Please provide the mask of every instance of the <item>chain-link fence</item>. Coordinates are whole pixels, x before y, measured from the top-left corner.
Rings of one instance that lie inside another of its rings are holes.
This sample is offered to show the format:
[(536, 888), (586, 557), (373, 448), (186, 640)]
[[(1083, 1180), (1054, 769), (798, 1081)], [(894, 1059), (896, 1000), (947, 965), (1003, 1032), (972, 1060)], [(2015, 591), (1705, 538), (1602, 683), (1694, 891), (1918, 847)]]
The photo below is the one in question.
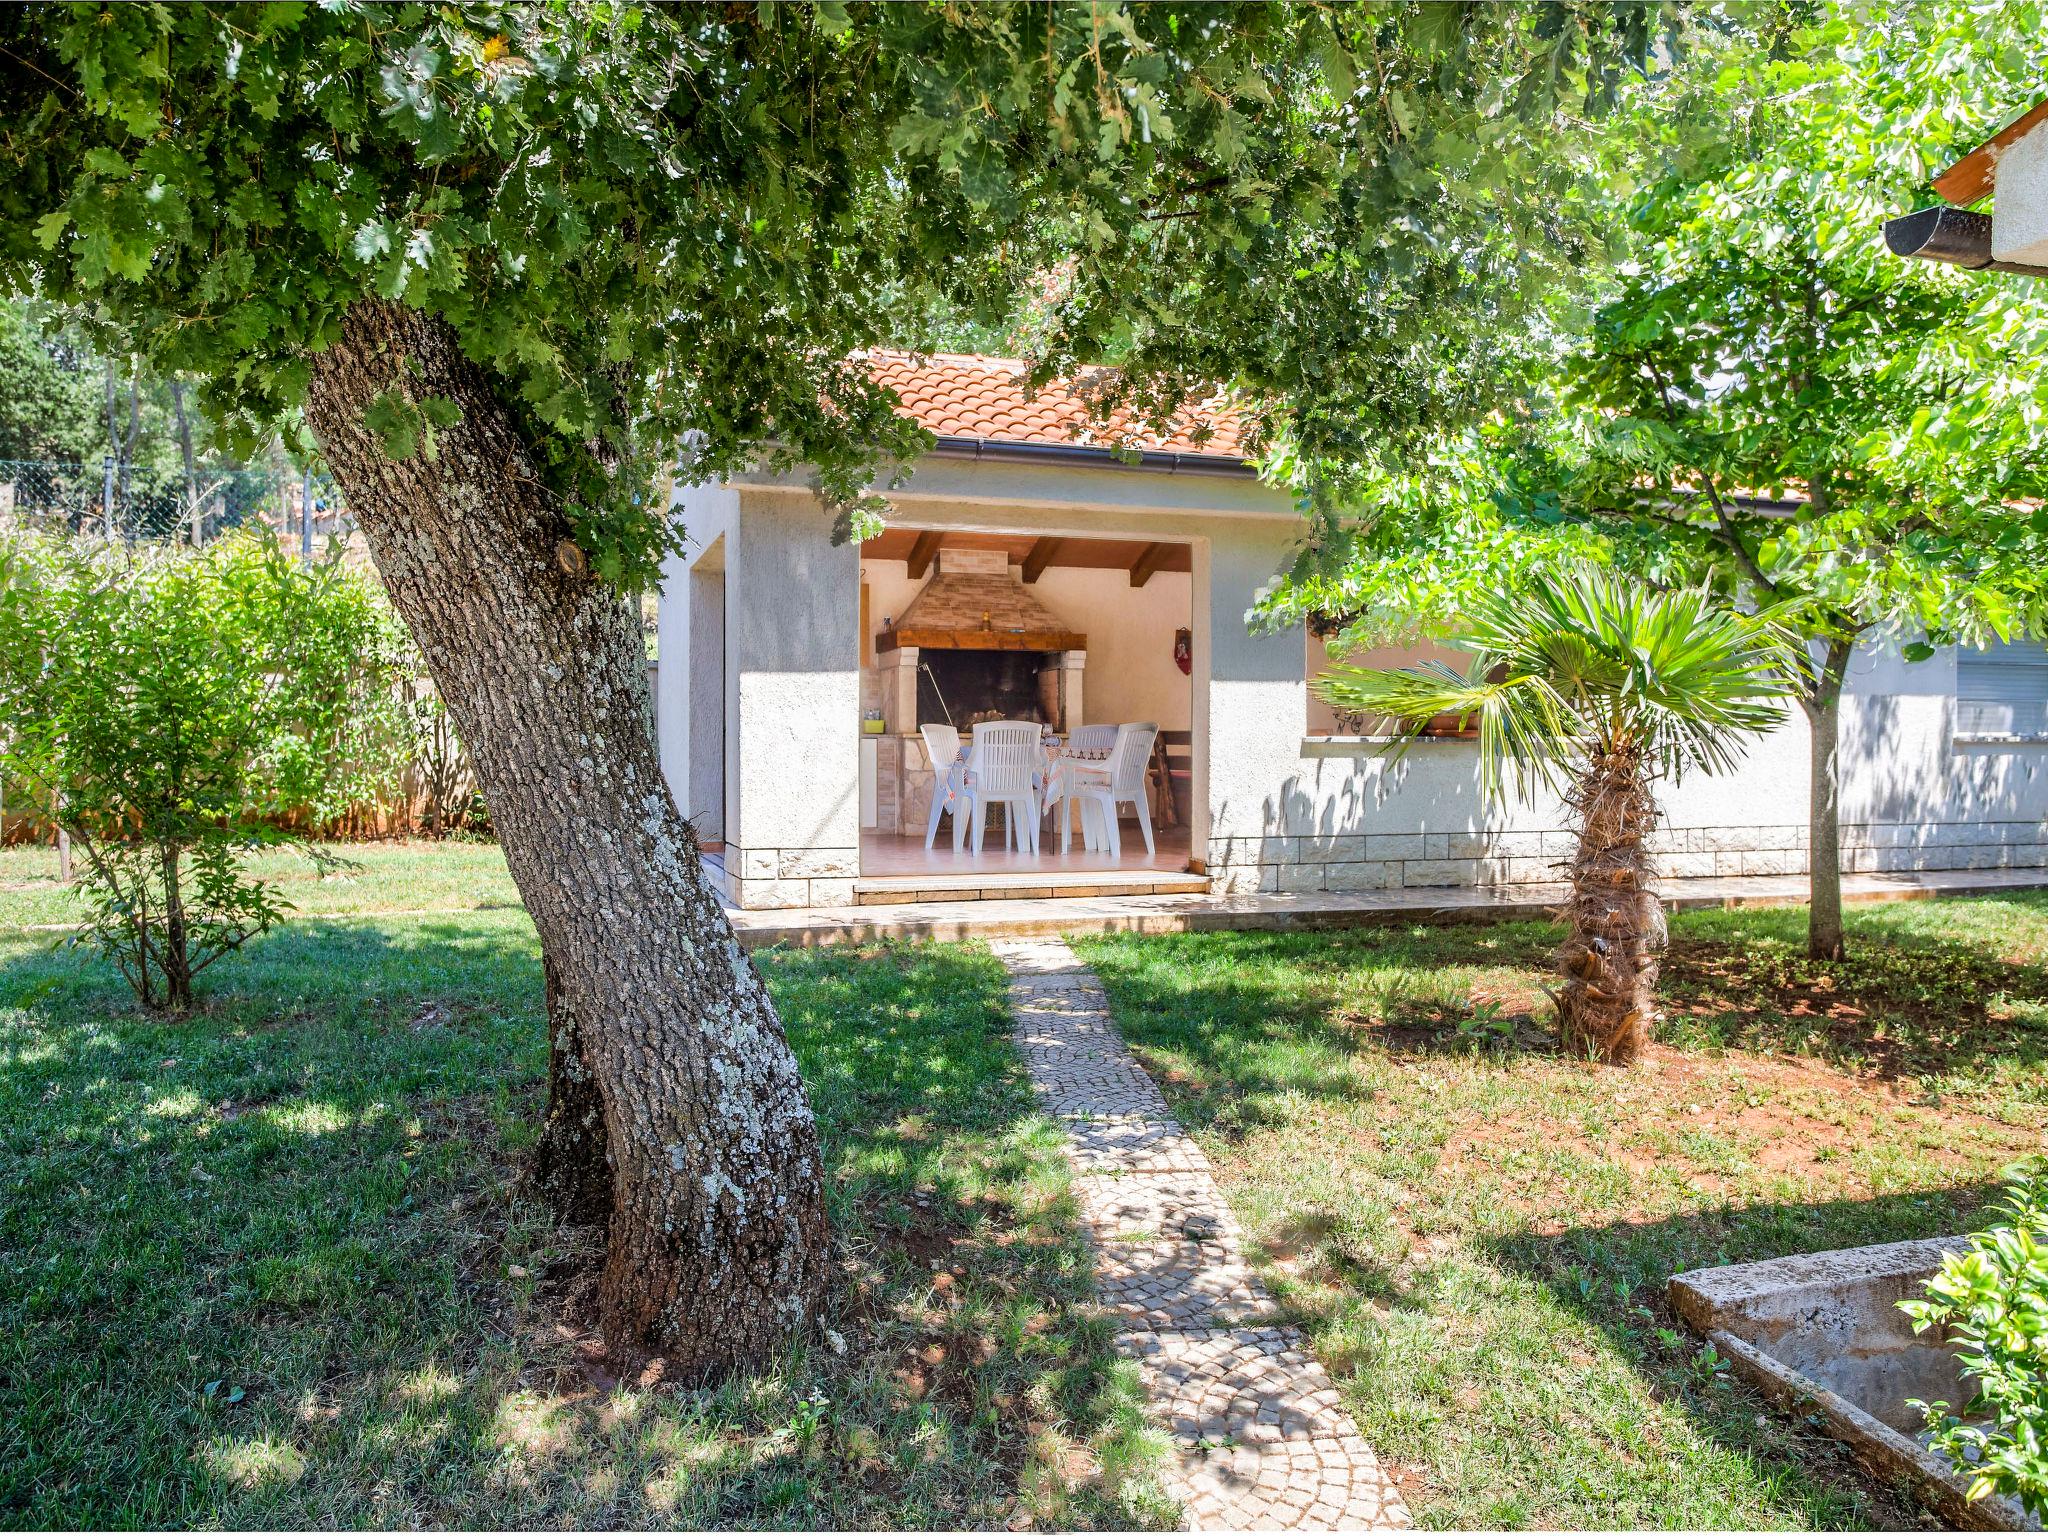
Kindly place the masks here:
[(0, 519), (28, 526), (98, 534), (129, 540), (171, 538), (201, 545), (252, 521), (259, 521), (287, 539), (310, 537), (315, 543), (349, 527), (337, 487), (329, 479), (286, 466), (196, 470), (189, 482), (181, 469), (157, 464), (124, 464), (109, 458), (96, 465), (0, 460)]

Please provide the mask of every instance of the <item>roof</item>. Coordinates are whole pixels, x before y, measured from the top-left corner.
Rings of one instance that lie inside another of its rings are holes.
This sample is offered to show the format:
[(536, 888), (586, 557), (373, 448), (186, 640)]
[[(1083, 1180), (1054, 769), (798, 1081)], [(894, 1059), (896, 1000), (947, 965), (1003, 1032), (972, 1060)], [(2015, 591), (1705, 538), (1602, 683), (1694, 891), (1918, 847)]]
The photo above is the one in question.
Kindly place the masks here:
[(1960, 206), (1976, 202), (1995, 186), (1997, 159), (2007, 147), (2025, 136), (2048, 118), (2048, 100), (2044, 100), (2010, 122), (1987, 140), (1934, 178), (1932, 187), (1947, 202)]
[(1112, 450), (1236, 464), (1244, 462), (1248, 426), (1238, 409), (1219, 393), (1178, 412), (1163, 433), (1152, 429), (1127, 407), (1099, 420), (1090, 409), (1090, 399), (1115, 379), (1115, 369), (1086, 369), (1071, 379), (1053, 380), (1032, 393), (1026, 386), (1028, 367), (1022, 360), (967, 354), (924, 354), (877, 349), (865, 355), (875, 378), (898, 394), (907, 415), (945, 442), (1029, 445), (1044, 448)]

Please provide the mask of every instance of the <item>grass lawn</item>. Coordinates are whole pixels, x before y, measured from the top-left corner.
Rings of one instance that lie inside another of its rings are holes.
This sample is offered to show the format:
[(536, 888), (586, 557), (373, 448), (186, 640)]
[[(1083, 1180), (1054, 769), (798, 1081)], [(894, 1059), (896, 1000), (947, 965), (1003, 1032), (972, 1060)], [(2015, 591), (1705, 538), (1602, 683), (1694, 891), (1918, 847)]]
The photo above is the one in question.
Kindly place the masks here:
[(202, 1012), (177, 1024), (141, 1015), (109, 968), (38, 931), (73, 910), (46, 850), (0, 855), (0, 1522), (12, 1526), (855, 1526), (1154, 1525), (1171, 1518), (1153, 1479), (1160, 1446), (1139, 1415), (1135, 1372), (1113, 1356), (1110, 1326), (1086, 1308), (1090, 1272), (1054, 1130), (1035, 1113), (1005, 1025), (1001, 970), (980, 952), (923, 946), (768, 957), (764, 967), (795, 1041), (824, 1131), (841, 1274), (827, 1339), (761, 1375), (702, 1392), (601, 1384), (584, 1365), (589, 1341), (559, 1322), (587, 1255), (513, 1195), (515, 1166), (534, 1135), (545, 1066), (537, 943), (494, 848), (361, 848), (349, 879), (320, 881), (303, 861), (272, 857), (293, 901), (308, 915), (207, 972)]
[(1779, 908), (1674, 917), (1663, 1041), (1638, 1068), (1609, 1070), (1560, 1059), (1548, 1048), (1543, 967), (1558, 930), (1542, 924), (1104, 939), (1077, 944), (1105, 980), (1119, 1024), (1213, 1161), (1271, 1288), (1306, 1328), (1373, 1446), (1401, 1469), (1415, 1515), (1428, 1526), (1885, 1527), (1928, 1523), (1915, 1507), (1865, 1479), (1812, 1424), (1786, 1421), (1702, 1357), (1664, 1307), (1663, 1282), (1683, 1268), (1945, 1233), (1967, 1226), (2008, 1162), (2042, 1147), (2048, 1111), (2048, 899), (2022, 896), (1851, 908), (1851, 959), (1820, 967), (1803, 959), (1804, 912)]

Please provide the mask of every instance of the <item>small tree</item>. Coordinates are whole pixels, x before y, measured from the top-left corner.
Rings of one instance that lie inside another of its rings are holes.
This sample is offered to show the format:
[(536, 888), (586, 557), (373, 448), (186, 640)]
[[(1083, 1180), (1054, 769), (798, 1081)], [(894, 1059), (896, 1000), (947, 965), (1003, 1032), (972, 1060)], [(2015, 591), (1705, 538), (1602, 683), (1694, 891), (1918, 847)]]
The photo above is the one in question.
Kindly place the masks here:
[(1811, 736), (1809, 953), (1820, 959), (1842, 954), (1839, 739), (1844, 681), (1857, 646), (1888, 641), (1923, 659), (1934, 644), (2038, 630), (2048, 603), (2048, 311), (2022, 279), (1942, 270), (1890, 256), (1879, 234), (1883, 217), (1915, 202), (1931, 173), (1983, 127), (1982, 113), (2030, 103), (2048, 60), (2048, 24), (2038, 3), (1983, 9), (1821, 7), (1787, 39), (1772, 36), (1783, 14), (1759, 9), (1705, 36), (1689, 70), (1707, 110), (1646, 112), (1631, 127), (1663, 156), (1664, 174), (1616, 189), (1632, 259), (1592, 311), (1521, 340), (1532, 388), (1516, 410), (1414, 457), (1393, 482), (1370, 487), (1354, 538), (1305, 562), (1272, 615), (1336, 618), (1355, 644), (1427, 615), (1451, 629), (1466, 597), (1513, 581), (1533, 556), (1572, 547), (1671, 587), (1703, 583), (1754, 608), (1776, 608), (1803, 639), (1787, 673)]
[(1494, 802), (1504, 795), (1504, 766), (1511, 760), (1520, 792), (1539, 782), (1561, 790), (1578, 823), (1579, 841), (1570, 869), (1569, 935), (1559, 952), (1558, 1029), (1567, 1052), (1623, 1064), (1638, 1057), (1655, 1024), (1655, 984), (1666, 931), (1645, 840), (1658, 818), (1653, 782), (1692, 769), (1714, 773), (1734, 765), (1738, 743), (1778, 721), (1789, 643), (1772, 621), (1737, 613), (1702, 590), (1659, 591), (1591, 566), (1578, 565), (1531, 579), (1525, 589), (1475, 601), (1460, 645), (1475, 657), (1464, 675), (1442, 662), (1396, 670), (1334, 667), (1316, 685), (1332, 704), (1403, 723), (1412, 733), (1440, 714), (1477, 719), (1484, 789)]
[(1948, 271), (1891, 257), (1878, 234), (1884, 213), (1908, 205), (1944, 156), (1920, 124), (1977, 125), (1946, 96), (1964, 78), (1975, 98), (2021, 106), (2036, 96), (2045, 47), (2042, 9), (2020, 4), (1996, 13), (1909, 12), (1881, 23), (1828, 15), (1780, 57), (1741, 62), (1726, 136), (1645, 191), (1630, 209), (1639, 257), (1564, 367), (1561, 397), (1510, 476), (1509, 506), (1524, 523), (1577, 522), (1613, 535), (1619, 559), (1669, 581), (1707, 580), (1757, 606), (1784, 605), (1804, 643), (1790, 673), (1811, 737), (1809, 953), (1824, 960), (1842, 955), (1839, 738), (1843, 687), (1857, 645), (1894, 637), (1916, 658), (1938, 643), (2036, 628), (2048, 555), (2048, 401), (2039, 380), (2048, 349), (2048, 315), (2021, 279)]
[(367, 746), (390, 726), (393, 651), (376, 643), (392, 626), (366, 581), (334, 565), (299, 567), (258, 535), (230, 539), (199, 552), (18, 535), (0, 545), (0, 709), (15, 723), (5, 768), (52, 797), (58, 822), (81, 848), (92, 912), (78, 937), (112, 957), (145, 1006), (181, 1013), (192, 1007), (194, 977), (281, 919), (285, 906), (242, 862), (249, 850), (279, 840), (274, 819), (301, 810), (319, 820), (356, 792), (371, 765)]

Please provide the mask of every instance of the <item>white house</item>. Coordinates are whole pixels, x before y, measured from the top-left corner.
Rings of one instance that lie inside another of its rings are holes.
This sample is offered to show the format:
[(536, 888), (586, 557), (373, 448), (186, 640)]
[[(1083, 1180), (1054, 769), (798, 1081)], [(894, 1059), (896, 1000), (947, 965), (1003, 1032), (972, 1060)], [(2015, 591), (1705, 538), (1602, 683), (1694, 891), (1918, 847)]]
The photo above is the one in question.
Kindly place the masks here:
[[(1236, 422), (1223, 410), (1161, 438), (1124, 434), (1124, 459), (1093, 438), (1079, 395), (1060, 386), (1026, 397), (1018, 363), (977, 357), (882, 355), (876, 369), (940, 441), (897, 492), (889, 530), (859, 546), (831, 544), (830, 519), (801, 478), (750, 475), (677, 493), (689, 549), (664, 572), (656, 708), (663, 765), (725, 895), (742, 908), (1143, 890), (1324, 891), (1552, 880), (1571, 842), (1560, 807), (1548, 798), (1492, 809), (1482, 802), (1471, 740), (1425, 739), (1392, 764), (1378, 741), (1347, 734), (1307, 689), (1323, 649), (1299, 629), (1255, 633), (1246, 614), (1289, 557), (1300, 526), (1288, 496), (1260, 482), (1236, 454)], [(1851, 870), (2040, 868), (2048, 863), (2048, 653), (2033, 645), (1906, 664), (1891, 650), (1859, 657), (1844, 706), (1844, 865)], [(1055, 729), (1146, 720), (1160, 726), (1175, 789), (1155, 788), (1156, 852), (1148, 856), (1133, 828), (1118, 858), (1046, 841), (1037, 855), (923, 844), (934, 774), (918, 726), (992, 715), (1038, 717)], [(1661, 868), (1668, 877), (1804, 871), (1808, 768), (1804, 721), (1795, 714), (1732, 775), (1665, 786)]]

